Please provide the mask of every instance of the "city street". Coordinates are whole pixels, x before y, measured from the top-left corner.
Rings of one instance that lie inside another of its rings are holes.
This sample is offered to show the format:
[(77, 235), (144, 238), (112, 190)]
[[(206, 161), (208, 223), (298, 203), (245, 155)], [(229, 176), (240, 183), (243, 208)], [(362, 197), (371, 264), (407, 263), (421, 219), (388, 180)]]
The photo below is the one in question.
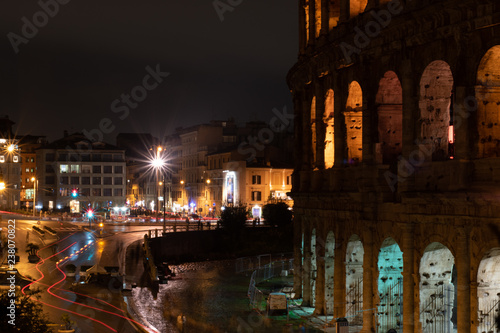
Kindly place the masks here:
[[(72, 283), (79, 280), (78, 268), (83, 265), (92, 266), (97, 263), (101, 266), (118, 266), (121, 272), (124, 268), (125, 249), (129, 244), (143, 237), (144, 232), (136, 229), (129, 233), (115, 235), (105, 232), (103, 238), (98, 238), (91, 232), (82, 229), (83, 225), (76, 225), (68, 222), (48, 221), (42, 221), (38, 224), (38, 220), (20, 219), (15, 219), (16, 232), (15, 238), (20, 260), (15, 266), (21, 274), (35, 281), (29, 288), (42, 290), (40, 302), (52, 322), (61, 324), (61, 314), (68, 313), (80, 332), (137, 332), (134, 326), (127, 317), (121, 294), (121, 282), (115, 279), (110, 281), (108, 285), (95, 285), (81, 289), (78, 294), (70, 290)], [(39, 244), (40, 249), (37, 255), (42, 259), (36, 264), (28, 263), (28, 255), (25, 250), (28, 242)], [(47, 226), (57, 232), (57, 237), (39, 236), (31, 230), (33, 226), (43, 227)], [(68, 264), (74, 264), (77, 268), (76, 277), (66, 277), (65, 268)], [(4, 233), (7, 228), (7, 215), (0, 224)], [(118, 227), (126, 231), (127, 227)]]

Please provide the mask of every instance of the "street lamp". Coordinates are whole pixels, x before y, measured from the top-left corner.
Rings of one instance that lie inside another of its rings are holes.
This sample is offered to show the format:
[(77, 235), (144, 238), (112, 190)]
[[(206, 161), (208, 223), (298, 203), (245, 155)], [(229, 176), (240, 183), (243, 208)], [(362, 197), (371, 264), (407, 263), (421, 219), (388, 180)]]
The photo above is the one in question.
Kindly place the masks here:
[(210, 185), (211, 181), (212, 180), (208, 179), (206, 181), (205, 198), (205, 207), (206, 211), (205, 213), (207, 216), (209, 211), (208, 204), (208, 199), (209, 201), (208, 194), (209, 191), (208, 186)]
[(33, 184), (34, 189), (33, 196), (33, 217), (37, 216), (36, 215), (36, 207), (35, 209), (36, 203), (36, 193), (37, 189), (38, 181), (35, 177), (32, 177), (31, 180)]
[[(159, 188), (158, 188), (160, 176), (159, 175), (160, 170), (165, 167), (165, 161), (161, 155), (163, 148), (159, 145), (156, 150), (156, 154), (152, 160), (151, 161), (151, 167), (155, 169), (155, 177), (156, 175), (155, 184), (156, 208), (156, 218), (158, 221), (159, 213), (158, 215), (159, 203)], [(165, 219), (164, 217), (163, 224), (163, 233), (166, 233), (166, 228)], [(165, 211), (165, 207), (164, 205), (164, 209)]]

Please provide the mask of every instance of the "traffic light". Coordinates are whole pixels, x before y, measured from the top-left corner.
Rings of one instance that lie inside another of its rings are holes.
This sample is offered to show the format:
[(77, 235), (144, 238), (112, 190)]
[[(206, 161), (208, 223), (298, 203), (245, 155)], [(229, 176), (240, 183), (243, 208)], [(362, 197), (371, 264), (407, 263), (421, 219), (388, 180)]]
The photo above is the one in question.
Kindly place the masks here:
[(94, 213), (93, 209), (89, 208), (87, 211), (87, 217), (90, 219), (94, 217)]
[(78, 189), (73, 189), (71, 193), (71, 196), (74, 198), (78, 197)]

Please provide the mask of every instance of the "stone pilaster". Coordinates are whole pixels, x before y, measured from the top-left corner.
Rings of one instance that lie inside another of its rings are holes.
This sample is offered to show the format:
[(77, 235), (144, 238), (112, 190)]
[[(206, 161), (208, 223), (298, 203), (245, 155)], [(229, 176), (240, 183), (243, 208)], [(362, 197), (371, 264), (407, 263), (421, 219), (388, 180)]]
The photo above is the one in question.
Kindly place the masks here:
[[(402, 271), (403, 279), (403, 328), (404, 332), (412, 333), (417, 331), (415, 329), (415, 311), (419, 311), (415, 307), (415, 299), (414, 262), (415, 258), (414, 251), (415, 253), (414, 244), (414, 224), (405, 224), (403, 227), (403, 239), (402, 243), (403, 259), (403, 273)], [(418, 287), (416, 291), (418, 292)]]
[(346, 311), (346, 306), (345, 302), (346, 296), (346, 279), (345, 256), (345, 245), (335, 248), (334, 263), (334, 301), (335, 299), (334, 308), (334, 317), (337, 318), (345, 317)]
[(469, 231), (467, 226), (463, 226), (457, 233), (456, 252), (455, 263), (457, 270), (457, 332), (471, 332), (471, 315), (470, 310), (471, 294), (470, 284), (471, 286), (470, 272)]
[(322, 170), (325, 168), (325, 151), (324, 153), (325, 145), (325, 125), (323, 121), (323, 116), (325, 112), (325, 93), (322, 84), (318, 83), (315, 90), (316, 102), (316, 117), (315, 121), (316, 125), (316, 155), (315, 168)]
[[(293, 265), (294, 269), (294, 290), (296, 299), (302, 298), (302, 288), (303, 278), (301, 274), (303, 270), (302, 263), (302, 258), (303, 254), (301, 252), (301, 247), (296, 245), (294, 247), (294, 261)], [(302, 221), (301, 217), (296, 215), (294, 218), (294, 244), (300, 244), (302, 247), (302, 235), (304, 231), (302, 225)]]
[[(315, 307), (315, 313), (322, 315), (326, 314), (325, 293), (325, 247), (323, 241), (317, 241), (316, 244), (317, 271), (316, 284)], [(318, 239), (323, 240), (327, 237), (321, 234), (318, 234)]]
[(307, 34), (306, 25), (305, 4), (305, 0), (300, 0), (299, 3), (299, 52), (301, 55), (305, 53), (306, 48), (307, 44)]
[(374, 313), (375, 313), (374, 304), (375, 292), (373, 288), (377, 285), (374, 281), (374, 260), (373, 253), (374, 255), (373, 230), (367, 228), (364, 232), (363, 247), (364, 247), (363, 268), (363, 328), (361, 332), (375, 332), (374, 321), (375, 320)]
[[(306, 229), (308, 230), (304, 233), (304, 257), (302, 275), (302, 291), (303, 301), (302, 305), (307, 306), (311, 306), (311, 280), (310, 282), (311, 274), (311, 240), (310, 229)], [(307, 221), (304, 222), (307, 223)]]
[(339, 0), (341, 1), (340, 6), (340, 22), (344, 22), (350, 19), (350, 0)]
[(313, 47), (314, 47), (316, 39), (316, 15), (315, 0), (309, 0), (309, 42), (308, 44)]

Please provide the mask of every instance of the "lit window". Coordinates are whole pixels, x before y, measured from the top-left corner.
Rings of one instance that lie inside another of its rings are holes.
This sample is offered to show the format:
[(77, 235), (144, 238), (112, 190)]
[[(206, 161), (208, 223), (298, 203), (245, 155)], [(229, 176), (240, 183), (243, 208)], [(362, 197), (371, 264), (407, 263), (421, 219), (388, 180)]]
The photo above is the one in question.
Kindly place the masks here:
[(60, 173), (67, 173), (69, 172), (69, 168), (68, 165), (60, 165)]
[(4, 163), (5, 161), (5, 156), (1, 155), (0, 158), (0, 163)]
[(13, 156), (13, 162), (15, 163), (19, 162), (19, 156)]

